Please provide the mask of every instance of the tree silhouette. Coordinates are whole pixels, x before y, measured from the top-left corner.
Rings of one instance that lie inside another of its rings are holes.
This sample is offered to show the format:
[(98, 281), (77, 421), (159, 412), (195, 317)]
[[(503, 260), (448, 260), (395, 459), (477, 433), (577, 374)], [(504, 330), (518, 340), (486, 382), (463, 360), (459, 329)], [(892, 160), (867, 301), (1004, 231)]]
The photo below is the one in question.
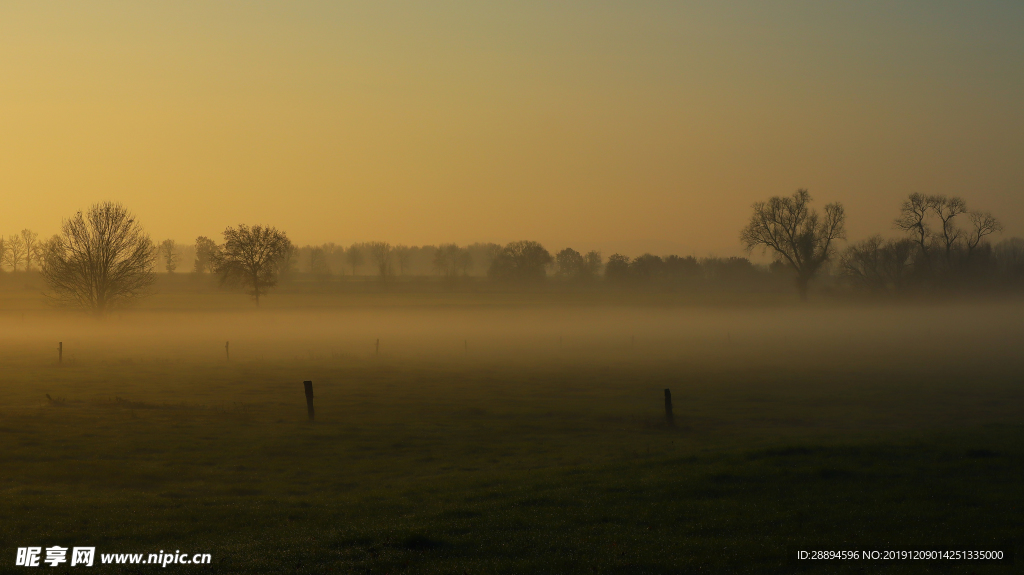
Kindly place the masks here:
[[(952, 279), (966, 270), (965, 266), (971, 266), (978, 253), (978, 248), (987, 245), (983, 243), (985, 237), (1003, 230), (1001, 223), (988, 212), (969, 211), (964, 199), (956, 196), (932, 195), (926, 196), (916, 193), (911, 195), (901, 204), (900, 215), (895, 221), (895, 227), (909, 234), (922, 256), (915, 261), (915, 271), (920, 275), (926, 275), (934, 270), (934, 254), (941, 253), (948, 279)], [(972, 226), (964, 228), (957, 225), (957, 218), (965, 213)], [(929, 224), (929, 220), (936, 220), (935, 229)]]
[(346, 259), (352, 269), (352, 275), (355, 276), (357, 267), (362, 265), (365, 261), (365, 257), (361, 246), (357, 244), (352, 244), (346, 251)]
[(658, 256), (646, 253), (635, 258), (629, 265), (629, 273), (631, 278), (643, 282), (650, 282), (658, 277), (662, 274), (664, 266), (663, 260)]
[(791, 197), (773, 197), (766, 202), (758, 202), (753, 205), (754, 212), (748, 225), (741, 231), (741, 239), (748, 252), (759, 246), (764, 250), (770, 250), (795, 270), (797, 286), (801, 299), (806, 301), (809, 282), (819, 270), (834, 254), (835, 248), (833, 242), (838, 239), (845, 239), (845, 217), (842, 205), (838, 203), (826, 204), (824, 218), (807, 208), (811, 198), (806, 189), (800, 189)]
[(895, 228), (910, 234), (923, 256), (928, 256), (928, 246), (927, 242), (931, 233), (927, 219), (933, 209), (935, 201), (935, 196), (925, 196), (919, 193), (913, 193), (902, 204), (900, 208), (900, 215), (894, 222)]
[(993, 249), (999, 271), (1006, 280), (1013, 281), (1017, 281), (1024, 280), (1024, 239), (1016, 237), (1000, 241)]
[(60, 304), (89, 308), (99, 315), (115, 306), (126, 304), (144, 295), (153, 280), (152, 268), (155, 252), (153, 244), (133, 215), (119, 203), (106, 202), (92, 206), (86, 213), (80, 212), (63, 222), (61, 231), (45, 244), (42, 260), (42, 274), (50, 289), (48, 295)]
[(327, 261), (326, 250), (322, 247), (315, 247), (310, 252), (310, 270), (316, 280), (322, 283), (329, 280), (331, 273), (329, 265)]
[(990, 213), (986, 212), (971, 212), (968, 214), (973, 228), (969, 231), (965, 241), (968, 251), (968, 261), (986, 236), (999, 232), (1003, 230), (1002, 224)]
[(601, 252), (596, 250), (590, 250), (585, 256), (585, 262), (587, 269), (587, 273), (589, 277), (594, 278), (600, 275), (603, 267), (603, 260)]
[(586, 272), (586, 261), (583, 255), (571, 248), (566, 248), (555, 254), (555, 260), (557, 271), (557, 275), (572, 279), (578, 279)]
[(223, 232), (225, 244), (215, 263), (215, 271), (222, 277), (222, 283), (236, 283), (248, 288), (258, 307), (261, 299), (276, 284), (283, 265), (291, 250), (292, 246), (285, 233), (272, 227), (256, 225), (251, 228), (245, 225), (239, 225), (237, 229), (229, 227)]
[(379, 276), (381, 280), (386, 280), (391, 274), (391, 263), (393, 248), (388, 242), (370, 242), (366, 246), (371, 258), (377, 267)]
[(293, 278), (298, 269), (299, 252), (298, 247), (294, 245), (289, 241), (280, 260), (278, 267), (278, 282), (283, 283), (289, 281)]
[(494, 260), (503, 248), (499, 245), (494, 243), (480, 243), (478, 242), (465, 247), (473, 266), (486, 272)]
[(434, 253), (433, 265), (436, 270), (448, 280), (452, 280), (461, 274), (466, 275), (472, 263), (472, 258), (468, 249), (460, 248), (457, 244), (451, 243), (440, 245)]
[(38, 234), (28, 229), (23, 229), (20, 234), (25, 250), (25, 271), (31, 271), (33, 261), (38, 259), (41, 253), (39, 243), (37, 240)]
[(629, 269), (630, 261), (628, 257), (621, 254), (615, 253), (610, 256), (605, 266), (604, 275), (606, 280), (619, 283), (626, 281), (629, 277)]
[(940, 231), (935, 234), (942, 243), (947, 265), (951, 263), (952, 252), (954, 248), (964, 235), (964, 231), (956, 225), (955, 218), (959, 215), (967, 213), (966, 203), (961, 197), (948, 197), (942, 195), (930, 196), (932, 208), (940, 221)]
[(487, 275), (493, 279), (518, 282), (535, 282), (544, 280), (546, 276), (546, 266), (554, 260), (549, 252), (539, 243), (532, 241), (519, 241), (509, 243), (498, 254), (492, 262)]
[(167, 273), (173, 273), (176, 269), (178, 260), (178, 256), (176, 252), (176, 244), (173, 239), (165, 239), (159, 246), (159, 254), (164, 260)]
[(394, 256), (399, 268), (399, 275), (404, 275), (410, 263), (413, 253), (413, 249), (408, 246), (399, 244), (395, 246), (393, 250)]
[(219, 248), (213, 240), (204, 236), (198, 236), (195, 241), (195, 258), (193, 272), (198, 273), (210, 272), (214, 271), (214, 265), (219, 254)]
[(910, 278), (914, 252), (918, 249), (918, 244), (909, 238), (884, 240), (880, 235), (874, 235), (866, 240), (850, 246), (844, 253), (840, 261), (840, 272), (853, 286), (875, 292), (897, 294), (904, 290)]
[(12, 271), (17, 271), (19, 266), (27, 257), (27, 252), (24, 240), (18, 235), (13, 235), (8, 237), (6, 244), (6, 251), (5, 255), (7, 264), (11, 266)]
[(558, 275), (575, 282), (584, 282), (592, 280), (600, 274), (602, 263), (600, 252), (592, 251), (584, 255), (571, 248), (566, 248), (556, 254), (555, 261)]
[(664, 258), (663, 272), (669, 280), (678, 285), (687, 284), (691, 284), (701, 275), (702, 271), (700, 263), (693, 256), (682, 257), (675, 255), (669, 255)]

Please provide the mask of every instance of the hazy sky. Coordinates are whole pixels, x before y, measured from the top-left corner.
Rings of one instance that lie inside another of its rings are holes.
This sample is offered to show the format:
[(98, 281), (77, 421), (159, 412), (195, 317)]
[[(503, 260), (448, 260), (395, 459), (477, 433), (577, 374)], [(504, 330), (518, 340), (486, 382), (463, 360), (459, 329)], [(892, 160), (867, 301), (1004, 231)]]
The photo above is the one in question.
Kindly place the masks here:
[(1003, 236), (1024, 235), (1024, 2), (818, 2), (560, 2), (551, 0), (506, 2), (186, 2), (5, 2), (0, 9), (0, 232), (8, 235), (27, 227), (52, 235), (63, 217), (100, 200), (120, 200), (133, 209), (156, 240), (217, 236), (227, 224), (266, 223), (282, 228), (299, 244), (377, 240), (411, 244), (537, 239), (549, 247), (707, 256), (740, 254), (738, 236), (754, 201), (808, 187), (818, 204), (839, 200), (846, 205), (851, 240), (890, 230), (899, 202), (909, 192), (961, 194), (972, 207), (993, 211), (1007, 226)]

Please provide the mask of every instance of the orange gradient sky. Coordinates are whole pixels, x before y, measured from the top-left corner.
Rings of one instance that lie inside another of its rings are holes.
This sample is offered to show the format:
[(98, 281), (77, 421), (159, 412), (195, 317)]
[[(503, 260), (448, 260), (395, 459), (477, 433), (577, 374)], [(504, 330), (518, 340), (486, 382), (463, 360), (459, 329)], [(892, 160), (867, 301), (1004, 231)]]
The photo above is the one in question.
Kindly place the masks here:
[(537, 239), (553, 250), (568, 246), (631, 254), (740, 255), (738, 236), (754, 201), (808, 187), (819, 206), (831, 200), (845, 203), (851, 241), (879, 232), (889, 235), (900, 199), (910, 192), (961, 194), (972, 208), (995, 212), (1007, 229), (997, 240), (1024, 232), (1024, 2), (1000, 2), (478, 2), (94, 2), (2, 2), (0, 11), (0, 234), (13, 234), (28, 226), (46, 236), (56, 231), (62, 218), (99, 200), (120, 200), (136, 213), (156, 241), (167, 237), (190, 243), (199, 234), (217, 237), (226, 225), (263, 222), (284, 229), (297, 244), (380, 240), (410, 244)]

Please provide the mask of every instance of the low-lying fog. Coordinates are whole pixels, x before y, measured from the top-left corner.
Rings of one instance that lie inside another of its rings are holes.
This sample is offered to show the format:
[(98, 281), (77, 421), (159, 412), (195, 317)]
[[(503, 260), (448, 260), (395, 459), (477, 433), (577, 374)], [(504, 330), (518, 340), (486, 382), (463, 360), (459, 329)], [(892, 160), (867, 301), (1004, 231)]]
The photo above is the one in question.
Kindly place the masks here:
[(372, 357), (378, 354), (383, 359), (411, 359), (443, 362), (473, 359), (520, 362), (554, 359), (592, 363), (665, 360), (724, 361), (726, 367), (744, 363), (861, 361), (928, 361), (938, 363), (969, 361), (1020, 362), (1024, 345), (1024, 305), (1011, 303), (949, 305), (752, 308), (747, 309), (604, 307), (582, 308), (416, 308), (355, 310), (216, 312), (162, 312), (128, 311), (101, 319), (53, 312), (0, 315), (0, 362), (56, 362), (58, 342), (63, 342), (65, 362), (108, 360), (155, 360), (216, 361), (225, 359), (225, 342), (230, 342), (231, 361)]

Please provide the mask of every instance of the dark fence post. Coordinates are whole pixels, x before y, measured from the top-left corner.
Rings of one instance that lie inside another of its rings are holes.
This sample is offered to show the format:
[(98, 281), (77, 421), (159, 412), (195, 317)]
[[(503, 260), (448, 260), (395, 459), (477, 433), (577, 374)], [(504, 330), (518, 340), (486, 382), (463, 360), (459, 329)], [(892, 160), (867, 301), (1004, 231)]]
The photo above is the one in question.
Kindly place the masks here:
[(666, 420), (669, 426), (674, 426), (674, 422), (671, 392), (667, 387), (664, 391), (665, 410)]
[(62, 342), (59, 342), (58, 347), (58, 364), (62, 363)]
[(304, 387), (307, 404), (309, 421), (314, 421), (313, 391), (312, 386), (312, 381), (304, 381)]
[(225, 348), (226, 360), (228, 361), (230, 360), (229, 347), (229, 341), (225, 341)]
[(376, 341), (375, 351), (375, 355), (379, 355), (380, 339), (379, 341), (379, 337)]

